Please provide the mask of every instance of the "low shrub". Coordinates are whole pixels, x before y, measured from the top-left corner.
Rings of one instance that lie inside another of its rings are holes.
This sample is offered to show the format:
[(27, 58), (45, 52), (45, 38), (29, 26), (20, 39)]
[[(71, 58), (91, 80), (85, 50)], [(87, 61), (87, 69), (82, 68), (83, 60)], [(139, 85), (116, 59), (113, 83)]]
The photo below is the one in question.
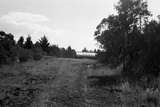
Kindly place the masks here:
[(20, 48), (18, 51), (18, 55), (20, 62), (24, 62), (28, 61), (28, 60), (33, 58), (33, 56), (32, 58), (33, 54), (31, 50), (27, 50), (27, 49)]
[(36, 60), (40, 60), (42, 58), (43, 54), (43, 50), (39, 48), (35, 48), (34, 50), (33, 48), (33, 59)]

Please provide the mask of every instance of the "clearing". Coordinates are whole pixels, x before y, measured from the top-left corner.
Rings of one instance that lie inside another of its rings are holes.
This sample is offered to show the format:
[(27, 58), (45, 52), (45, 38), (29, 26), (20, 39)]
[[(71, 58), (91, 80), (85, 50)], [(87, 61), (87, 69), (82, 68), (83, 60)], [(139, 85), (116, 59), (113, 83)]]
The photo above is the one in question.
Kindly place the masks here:
[[(72, 59), (62, 58), (46, 57), (39, 61), (31, 61), (24, 63), (16, 64), (8, 66), (7, 65), (0, 68), (0, 103), (2, 107), (122, 107), (118, 91), (114, 93), (111, 88), (105, 87), (101, 87), (101, 89), (99, 85), (93, 87), (92, 81), (95, 81), (94, 76), (98, 76), (109, 75), (113, 75), (118, 70), (112, 70), (100, 64), (95, 60), (87, 59)], [(103, 78), (101, 82), (103, 82)]]

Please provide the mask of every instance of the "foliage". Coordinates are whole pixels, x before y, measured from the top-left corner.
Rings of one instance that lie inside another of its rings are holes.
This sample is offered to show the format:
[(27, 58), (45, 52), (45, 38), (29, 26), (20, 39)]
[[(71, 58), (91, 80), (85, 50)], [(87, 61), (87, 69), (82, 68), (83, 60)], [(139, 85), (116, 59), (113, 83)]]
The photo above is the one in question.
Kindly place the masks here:
[(160, 23), (156, 21), (155, 20), (151, 21), (148, 20), (151, 15), (151, 13), (149, 12), (147, 3), (142, 0), (120, 0), (116, 6), (115, 7), (117, 11), (117, 15), (111, 15), (107, 18), (104, 18), (101, 22), (97, 27), (97, 29), (95, 32), (95, 39), (100, 43), (100, 47), (105, 51), (100, 53), (99, 54), (99, 58), (103, 60), (103, 62), (117, 66), (123, 63), (123, 74), (131, 77), (128, 78), (130, 79), (138, 79), (138, 80), (145, 75), (148, 78), (152, 78), (152, 76), (157, 76), (159, 75), (160, 67), (159, 69), (160, 59), (159, 55), (160, 53), (160, 40), (159, 36), (160, 32)]
[(43, 36), (39, 41), (39, 43), (41, 47), (43, 50), (44, 51), (48, 53), (49, 53), (49, 45), (50, 45), (46, 36)]
[(32, 41), (31, 36), (29, 36), (27, 37), (25, 42), (24, 43), (24, 38), (22, 35), (18, 40), (16, 44), (16, 41), (14, 39), (14, 35), (5, 33), (4, 31), (0, 31), (0, 65), (2, 64), (6, 64), (14, 62), (24, 62), (29, 60), (30, 59), (39, 60), (45, 55), (60, 57), (67, 57), (69, 58), (76, 57), (76, 53), (75, 50), (70, 47), (69, 47), (66, 49), (62, 48), (64, 49), (59, 48), (57, 45), (50, 45), (46, 36), (42, 37), (40, 40), (35, 42), (35, 45)]
[(28, 49), (20, 48), (19, 47), (18, 53), (18, 57), (20, 61), (21, 62), (25, 62), (29, 60), (30, 59), (32, 59), (32, 51)]
[(81, 51), (83, 52), (87, 52), (89, 51), (85, 48)]
[(60, 50), (58, 46), (54, 45), (53, 45), (49, 47), (49, 53), (47, 53), (51, 56), (55, 56), (59, 57), (60, 55)]
[(42, 49), (40, 48), (35, 48), (31, 51), (33, 51), (33, 59), (36, 60), (40, 60), (42, 57), (44, 53)]
[(22, 35), (17, 42), (17, 45), (22, 48), (24, 47), (24, 37)]
[(13, 49), (16, 47), (14, 38), (12, 34), (8, 34), (2, 31), (0, 33), (0, 64), (4, 63), (8, 63), (9, 59), (14, 58), (16, 54), (16, 51)]
[(66, 51), (67, 55), (66, 53), (66, 57), (72, 58), (73, 56), (73, 58), (76, 57), (76, 53), (75, 50), (74, 50), (69, 46)]
[(32, 49), (33, 47), (33, 43), (31, 39), (31, 36), (28, 36), (26, 39), (24, 46), (24, 48), (28, 49)]

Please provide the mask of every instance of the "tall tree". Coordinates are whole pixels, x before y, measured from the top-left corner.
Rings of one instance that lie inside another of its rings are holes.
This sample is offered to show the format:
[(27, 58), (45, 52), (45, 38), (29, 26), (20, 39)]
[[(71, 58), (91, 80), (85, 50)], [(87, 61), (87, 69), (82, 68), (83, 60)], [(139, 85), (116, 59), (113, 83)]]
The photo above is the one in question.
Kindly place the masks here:
[(69, 46), (66, 51), (66, 57), (72, 58), (76, 57), (76, 51), (75, 50), (70, 47), (72, 46)]
[(17, 44), (18, 46), (23, 48), (24, 46), (24, 37), (22, 35), (17, 42)]
[(48, 53), (49, 53), (49, 45), (50, 45), (46, 36), (44, 35), (39, 41), (40, 45), (43, 50), (44, 51)]
[(60, 51), (59, 47), (55, 45), (51, 45), (50, 47), (49, 45), (49, 51), (50, 49), (49, 54), (49, 55), (54, 56), (55, 56), (59, 57), (60, 55)]
[(33, 47), (33, 43), (31, 39), (31, 36), (27, 35), (29, 36), (27, 37), (25, 43), (24, 44), (24, 48), (28, 49), (32, 49)]
[(116, 58), (118, 61), (123, 59), (124, 61), (125, 57), (128, 57), (129, 52), (128, 50), (130, 49), (127, 47), (134, 47), (135, 44), (131, 41), (134, 39), (140, 39), (141, 37), (142, 29), (143, 29), (146, 22), (150, 13), (147, 8), (147, 3), (142, 0), (120, 0), (116, 6), (115, 6), (117, 11), (117, 15), (111, 15), (107, 18), (104, 18), (101, 22), (97, 27), (97, 29), (95, 32), (95, 39), (100, 43), (101, 47), (102, 48), (104, 49), (109, 57), (107, 58)]
[(14, 37), (12, 34), (8, 34), (2, 31), (0, 31), (0, 63), (7, 63), (8, 59), (10, 59), (16, 56), (16, 51), (13, 49), (16, 47)]
[(145, 27), (144, 25), (146, 24), (148, 20), (148, 16), (152, 15), (151, 14), (148, 10), (148, 6), (146, 1), (145, 3), (144, 0), (120, 0), (117, 6), (116, 5), (116, 9), (118, 13), (121, 26), (126, 32), (126, 33), (130, 33), (130, 32), (134, 31), (134, 28), (139, 28), (137, 29), (141, 31), (143, 27)]
[(85, 48), (81, 51), (83, 52), (87, 52), (89, 51)]
[(160, 62), (160, 55), (159, 57), (160, 53), (160, 22), (158, 22), (154, 20), (153, 20), (148, 24), (147, 25), (144, 31), (144, 36), (146, 44), (146, 51), (142, 52), (144, 53), (143, 56), (144, 57), (143, 60), (145, 63), (143, 65), (144, 71), (150, 74), (153, 74), (154, 76), (158, 76), (160, 72), (160, 66), (159, 68)]

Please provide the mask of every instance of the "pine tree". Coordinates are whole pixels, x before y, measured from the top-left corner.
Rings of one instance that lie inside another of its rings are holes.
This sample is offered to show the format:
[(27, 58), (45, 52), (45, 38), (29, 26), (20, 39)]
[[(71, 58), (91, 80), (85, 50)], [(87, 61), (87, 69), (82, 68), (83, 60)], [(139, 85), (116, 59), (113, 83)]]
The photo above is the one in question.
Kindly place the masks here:
[(43, 50), (44, 51), (48, 53), (49, 53), (49, 45), (50, 45), (46, 36), (44, 35), (39, 41), (40, 45)]
[(31, 36), (28, 36), (26, 39), (24, 46), (24, 48), (28, 49), (32, 49), (33, 47), (33, 43), (31, 39)]
[(24, 46), (24, 38), (25, 37), (21, 36), (18, 41), (17, 44), (19, 47), (23, 48)]

